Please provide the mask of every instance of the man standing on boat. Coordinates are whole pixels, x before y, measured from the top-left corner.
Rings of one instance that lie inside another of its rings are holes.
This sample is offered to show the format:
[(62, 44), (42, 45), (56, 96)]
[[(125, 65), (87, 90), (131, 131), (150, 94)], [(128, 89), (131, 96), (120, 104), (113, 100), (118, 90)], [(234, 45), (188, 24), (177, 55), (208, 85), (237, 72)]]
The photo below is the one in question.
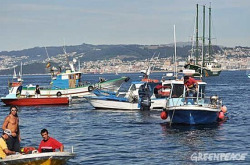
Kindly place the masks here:
[(19, 123), (19, 119), (17, 114), (18, 108), (15, 106), (11, 106), (10, 108), (10, 112), (8, 116), (6, 117), (2, 126), (3, 131), (4, 130), (9, 129), (11, 132), (11, 138), (8, 138), (6, 142), (8, 146), (9, 149), (16, 152), (20, 152), (20, 143), (21, 139), (20, 136)]
[(15, 154), (15, 151), (13, 151), (9, 150), (7, 146), (6, 141), (7, 140), (10, 138), (11, 138), (11, 130), (7, 129), (5, 130), (4, 130), (2, 135), (0, 139), (0, 159), (4, 159), (6, 156), (7, 155)]
[(40, 144), (38, 148), (38, 150), (40, 153), (43, 152), (55, 152), (55, 149), (59, 149), (61, 153), (62, 151), (63, 153), (64, 147), (64, 145), (55, 139), (51, 137), (49, 137), (48, 130), (46, 129), (42, 129), (41, 131), (41, 135), (43, 138), (43, 139)]
[(40, 89), (39, 85), (36, 85), (35, 94), (36, 98), (39, 98), (40, 96)]
[[(188, 76), (184, 76), (184, 85), (186, 89), (186, 97), (189, 97), (192, 92), (192, 97), (196, 97), (197, 92), (196, 92), (198, 89), (198, 85), (197, 80), (196, 80), (193, 78)], [(188, 98), (186, 98), (185, 103), (187, 99)]]

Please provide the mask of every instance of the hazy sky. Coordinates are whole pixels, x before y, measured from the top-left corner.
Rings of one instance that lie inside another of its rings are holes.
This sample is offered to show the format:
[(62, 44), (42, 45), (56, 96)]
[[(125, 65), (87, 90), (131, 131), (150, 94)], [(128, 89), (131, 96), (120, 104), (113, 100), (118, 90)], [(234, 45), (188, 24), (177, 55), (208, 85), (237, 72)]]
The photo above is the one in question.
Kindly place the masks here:
[[(176, 32), (177, 42), (183, 41), (184, 42), (191, 41), (194, 30), (196, 10), (196, 3), (202, 5), (206, 4), (207, 10), (211, 1), (212, 9), (212, 43), (225, 46), (250, 46), (250, 0), (154, 0), (8, 0), (0, 0), (0, 51), (20, 50), (40, 46), (56, 46), (69, 45), (78, 45), (83, 43), (92, 44), (167, 44), (173, 42), (173, 26), (176, 25)], [(202, 7), (199, 7), (200, 13), (202, 16)], [(203, 22), (201, 16), (198, 22)], [(208, 14), (206, 16), (208, 20)]]

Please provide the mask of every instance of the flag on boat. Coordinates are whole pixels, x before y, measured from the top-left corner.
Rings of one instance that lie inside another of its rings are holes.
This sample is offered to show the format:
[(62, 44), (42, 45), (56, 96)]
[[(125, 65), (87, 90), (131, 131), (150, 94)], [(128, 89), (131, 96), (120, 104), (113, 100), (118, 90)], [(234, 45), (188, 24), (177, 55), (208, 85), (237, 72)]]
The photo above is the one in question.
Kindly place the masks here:
[(46, 68), (49, 68), (51, 65), (49, 61), (48, 64), (47, 63)]

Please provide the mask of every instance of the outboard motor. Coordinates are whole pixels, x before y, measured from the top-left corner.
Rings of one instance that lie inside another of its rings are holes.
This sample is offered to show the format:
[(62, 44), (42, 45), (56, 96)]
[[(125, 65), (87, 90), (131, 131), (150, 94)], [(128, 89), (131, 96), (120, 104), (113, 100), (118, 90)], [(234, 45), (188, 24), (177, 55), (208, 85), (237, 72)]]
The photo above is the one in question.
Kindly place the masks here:
[(149, 97), (145, 96), (147, 97), (142, 97), (141, 99), (140, 106), (141, 104), (140, 109), (143, 110), (150, 110), (151, 105), (151, 101), (150, 97)]
[(139, 90), (139, 100), (140, 100), (139, 102), (140, 106), (140, 110), (150, 110), (151, 104), (150, 91), (148, 86), (142, 85)]
[(216, 94), (215, 96), (211, 96), (210, 99), (211, 105), (212, 105), (216, 106), (219, 100), (219, 98)]

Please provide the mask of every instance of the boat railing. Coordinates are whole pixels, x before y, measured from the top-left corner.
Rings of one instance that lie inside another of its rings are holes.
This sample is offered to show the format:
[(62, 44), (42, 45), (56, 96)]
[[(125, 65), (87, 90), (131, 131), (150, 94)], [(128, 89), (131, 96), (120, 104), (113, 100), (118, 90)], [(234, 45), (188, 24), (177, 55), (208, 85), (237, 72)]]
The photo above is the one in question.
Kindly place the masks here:
[(40, 89), (45, 90), (50, 90), (51, 88), (51, 86), (40, 86)]
[(195, 105), (207, 107), (214, 108), (220, 108), (222, 106), (222, 102), (220, 98), (217, 96), (213, 96), (209, 97), (202, 95), (198, 96), (200, 97), (194, 96), (185, 96), (181, 95), (180, 97), (172, 97), (168, 99), (167, 107), (178, 106), (191, 105)]
[(91, 83), (86, 81), (82, 82), (79, 82), (79, 83), (75, 85), (77, 89), (77, 87), (82, 87), (91, 85)]
[(212, 96), (210, 97), (202, 95), (204, 96), (200, 97), (202, 96), (198, 97), (192, 96), (185, 97), (185, 99), (184, 103), (186, 104), (191, 103), (191, 105), (199, 105), (215, 108), (221, 107), (222, 106), (222, 102), (220, 98), (217, 96)]

